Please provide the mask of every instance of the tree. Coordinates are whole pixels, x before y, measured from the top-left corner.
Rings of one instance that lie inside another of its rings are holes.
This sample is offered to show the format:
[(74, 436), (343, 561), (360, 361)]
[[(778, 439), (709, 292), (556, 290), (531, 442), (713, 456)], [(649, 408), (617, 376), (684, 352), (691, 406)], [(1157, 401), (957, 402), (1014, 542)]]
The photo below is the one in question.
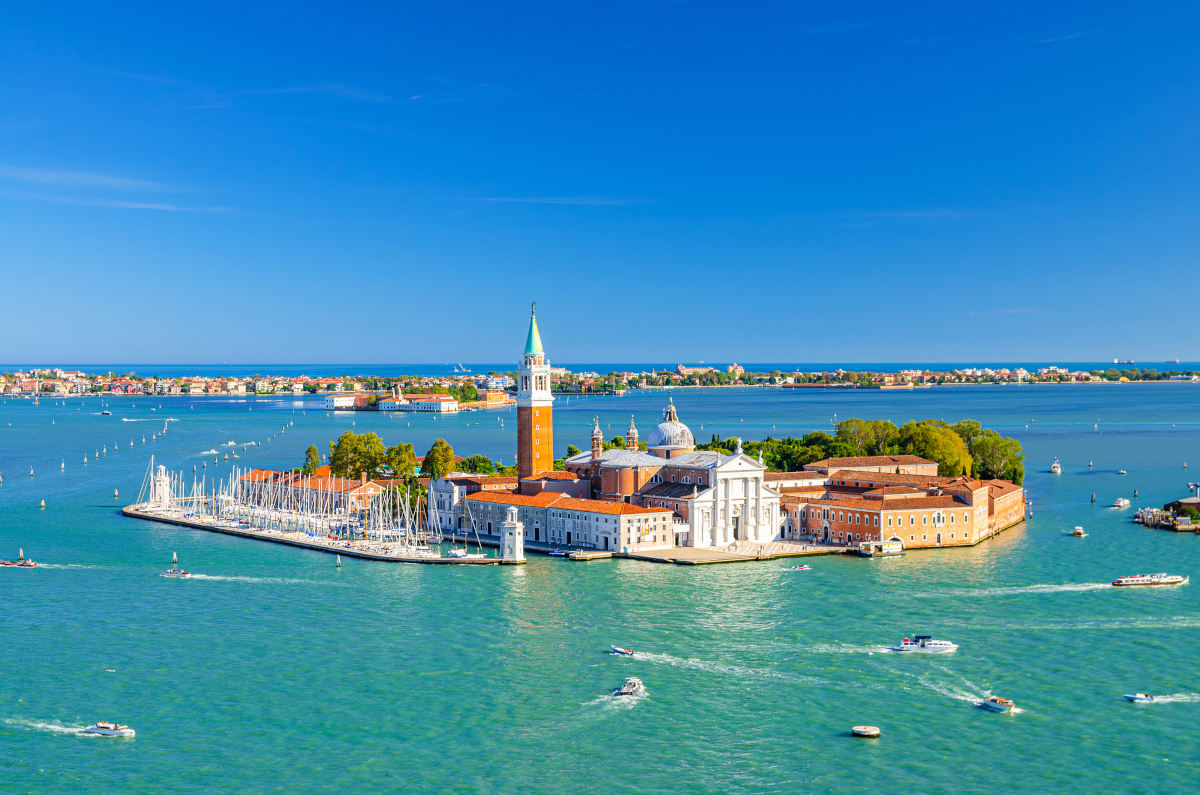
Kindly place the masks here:
[(961, 437), (944, 423), (936, 420), (926, 420), (921, 422), (909, 421), (900, 429), (898, 440), (901, 449), (904, 453), (918, 456), (937, 462), (939, 475), (953, 477), (970, 474), (973, 468), (973, 461), (966, 444)]
[(566, 455), (569, 458), (578, 455), (582, 452), (579, 448), (572, 444), (569, 444), (567, 448)]
[(307, 474), (313, 474), (322, 464), (319, 450), (315, 444), (308, 447), (305, 456), (305, 461), (303, 471)]
[(443, 478), (455, 469), (455, 462), (453, 449), (443, 438), (437, 438), (427, 453), (421, 467), (421, 476), (433, 478)]
[(986, 479), (998, 478), (1010, 481), (1018, 485), (1022, 485), (1024, 474), (1023, 462), (1024, 457), (1020, 443), (1011, 437), (1004, 437), (994, 430), (986, 429), (975, 436), (970, 446), (970, 451), (974, 460), (974, 476)]
[(968, 446), (970, 448), (975, 440), (983, 431), (981, 423), (975, 420), (968, 419), (959, 422), (952, 426), (953, 429)]
[(497, 471), (495, 464), (490, 458), (477, 454), (469, 457), (464, 461), (458, 463), (455, 468), (463, 472), (482, 474), (493, 474)]
[(411, 443), (403, 443), (386, 449), (386, 463), (392, 471), (394, 478), (410, 478), (416, 469), (416, 458), (415, 451)]
[(387, 463), (387, 450), (379, 436), (375, 433), (357, 434), (351, 431), (346, 431), (339, 438), (336, 443), (330, 442), (330, 456), (329, 460), (332, 474), (342, 477), (354, 477), (365, 471), (369, 477), (374, 477), (379, 467)]

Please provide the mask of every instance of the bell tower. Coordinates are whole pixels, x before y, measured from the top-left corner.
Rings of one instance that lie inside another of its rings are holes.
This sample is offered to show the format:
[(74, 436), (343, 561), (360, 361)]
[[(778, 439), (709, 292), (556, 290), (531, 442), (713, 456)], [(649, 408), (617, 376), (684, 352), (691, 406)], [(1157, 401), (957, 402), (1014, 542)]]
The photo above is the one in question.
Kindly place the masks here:
[(550, 368), (543, 348), (537, 323), (535, 302), (531, 308), (531, 318), (524, 355), (518, 370), (517, 412), (518, 416), (518, 454), (517, 459), (518, 477), (525, 478), (553, 468), (553, 438), (552, 407), (553, 397), (550, 387)]

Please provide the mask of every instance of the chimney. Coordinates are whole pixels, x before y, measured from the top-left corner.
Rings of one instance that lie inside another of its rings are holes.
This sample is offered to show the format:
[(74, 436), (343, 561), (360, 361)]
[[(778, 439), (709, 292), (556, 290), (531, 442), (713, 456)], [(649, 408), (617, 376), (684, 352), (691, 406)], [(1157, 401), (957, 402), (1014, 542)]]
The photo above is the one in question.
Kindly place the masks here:
[(360, 485), (366, 486), (367, 481), (367, 473), (363, 470), (360, 474)]

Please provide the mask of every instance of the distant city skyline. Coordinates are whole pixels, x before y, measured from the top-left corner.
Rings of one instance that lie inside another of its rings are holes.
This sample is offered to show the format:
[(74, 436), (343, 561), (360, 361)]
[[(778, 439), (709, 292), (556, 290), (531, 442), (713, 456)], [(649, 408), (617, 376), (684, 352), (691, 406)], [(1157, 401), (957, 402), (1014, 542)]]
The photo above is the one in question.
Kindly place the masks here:
[(1193, 135), (1200, 10), (1186, 5), (1147, 9), (1117, 3), (973, 5), (936, 2), (914, 7), (616, 3), (594, 8), (544, 4), (298, 6), (295, 13), (229, 4), (153, 8), (21, 5), (8, 8), (0, 37), (7, 69), (0, 76), (0, 256), (6, 297), (0, 359), (27, 362), (359, 363), (516, 362), (524, 339), (529, 301), (535, 300), (550, 362), (683, 362), (994, 363), (1200, 360), (1192, 293), (1200, 158)]

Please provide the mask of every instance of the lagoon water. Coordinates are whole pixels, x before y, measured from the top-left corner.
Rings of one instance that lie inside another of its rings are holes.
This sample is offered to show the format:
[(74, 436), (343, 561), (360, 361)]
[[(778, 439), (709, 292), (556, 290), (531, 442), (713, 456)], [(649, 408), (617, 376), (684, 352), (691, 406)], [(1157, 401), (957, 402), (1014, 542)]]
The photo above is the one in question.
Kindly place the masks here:
[[(512, 461), (516, 413), (481, 412), (441, 417), (327, 413), (312, 399), (104, 398), (114, 414), (101, 417), (99, 398), (0, 403), (0, 555), (24, 552), (43, 563), (37, 570), (1, 569), (0, 786), (6, 791), (284, 791), (763, 792), (896, 791), (989, 792), (1194, 791), (1200, 773), (1200, 578), (1184, 588), (1118, 590), (1104, 585), (1120, 574), (1162, 570), (1200, 577), (1200, 537), (1141, 528), (1107, 504), (1138, 489), (1137, 507), (1184, 496), (1200, 465), (1200, 390), (1188, 384), (939, 388), (906, 393), (869, 391), (673, 390), (676, 406), (697, 436), (781, 436), (828, 428), (833, 417), (977, 419), (1024, 442), (1032, 519), (970, 550), (920, 551), (892, 561), (816, 557), (809, 572), (790, 571), (788, 560), (695, 568), (622, 561), (579, 564), (533, 556), (526, 567), (462, 568), (393, 565), (346, 559), (341, 570), (324, 554), (122, 518), (116, 508), (135, 499), (151, 453), (171, 468), (225, 474), (231, 465), (286, 467), (346, 429), (378, 431), (388, 444), (411, 440), (421, 453), (440, 435), (460, 451)], [(644, 435), (658, 420), (666, 394), (645, 390), (621, 397), (573, 398), (556, 405), (556, 447), (585, 446), (594, 415), (610, 437), (623, 432), (632, 413)], [(935, 659), (889, 653), (886, 647), (917, 631), (957, 641), (959, 653)], [(78, 736), (75, 731), (98, 718), (129, 723), (139, 735), (126, 741)], [(988, 693), (1013, 698), (1022, 712), (996, 716), (972, 705)], [(625, 701), (606, 696), (630, 674), (644, 679), (648, 695)], [(199, 577), (180, 582), (157, 577), (174, 552)], [(1172, 696), (1166, 704), (1130, 705), (1120, 697), (1136, 690)], [(859, 722), (882, 726), (880, 740), (851, 740), (848, 729)], [(211, 449), (239, 451), (239, 461), (214, 463)], [(636, 648), (633, 659), (606, 654), (610, 643)], [(1056, 455), (1066, 470), (1060, 478), (1045, 473)], [(1088, 529), (1085, 540), (1068, 535), (1074, 524)], [(149, 439), (170, 418), (167, 436)]]

